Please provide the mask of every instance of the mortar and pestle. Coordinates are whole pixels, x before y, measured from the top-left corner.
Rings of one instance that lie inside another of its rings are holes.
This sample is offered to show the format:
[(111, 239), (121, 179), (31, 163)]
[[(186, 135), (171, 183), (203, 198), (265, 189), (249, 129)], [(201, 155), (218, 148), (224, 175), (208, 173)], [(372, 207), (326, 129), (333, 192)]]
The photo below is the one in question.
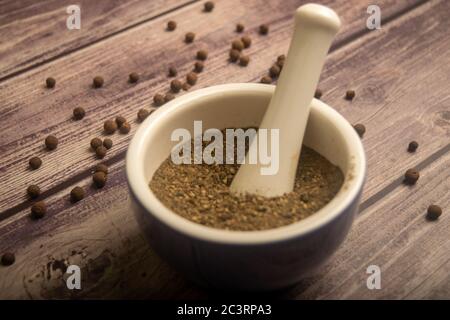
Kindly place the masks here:
[[(132, 208), (139, 224), (154, 250), (176, 269), (201, 286), (240, 290), (274, 290), (292, 285), (314, 270), (333, 254), (348, 233), (359, 203), (366, 172), (366, 162), (363, 148), (359, 137), (351, 125), (335, 110), (321, 101), (313, 98), (323, 64), (332, 41), (340, 26), (340, 20), (333, 10), (317, 4), (308, 4), (298, 8), (295, 14), (295, 29), (287, 57), (276, 88), (272, 85), (248, 83), (224, 84), (198, 90), (176, 98), (157, 110), (143, 122), (131, 141), (126, 158), (126, 173), (130, 191)], [(203, 130), (210, 128), (240, 128), (255, 127), (279, 130), (279, 172), (274, 175), (261, 175), (258, 164), (242, 164), (231, 185), (231, 190), (237, 193), (251, 193), (270, 197), (282, 195), (293, 190), (295, 175), (302, 144), (312, 148), (341, 169), (345, 177), (344, 183), (337, 195), (324, 207), (306, 219), (280, 228), (258, 231), (233, 231), (217, 229), (194, 223), (173, 212), (162, 204), (150, 190), (149, 185), (153, 174), (168, 156), (176, 143), (171, 141), (171, 134), (177, 128), (187, 128), (193, 135), (193, 124), (195, 120), (203, 120)]]

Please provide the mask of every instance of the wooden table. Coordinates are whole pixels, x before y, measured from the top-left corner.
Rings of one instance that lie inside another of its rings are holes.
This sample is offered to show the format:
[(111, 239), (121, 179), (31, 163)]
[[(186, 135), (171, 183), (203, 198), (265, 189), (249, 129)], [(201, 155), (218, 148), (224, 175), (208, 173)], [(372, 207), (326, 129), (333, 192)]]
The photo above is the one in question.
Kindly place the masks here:
[[(67, 30), (66, 25), (68, 0), (22, 1), (4, 0), (0, 7), (0, 253), (15, 252), (16, 262), (10, 267), (0, 266), (0, 297), (27, 299), (71, 298), (204, 298), (216, 294), (192, 285), (156, 256), (143, 238), (131, 212), (124, 171), (124, 156), (131, 137), (139, 125), (135, 117), (140, 108), (152, 109), (152, 95), (168, 89), (167, 67), (176, 66), (180, 78), (192, 69), (196, 51), (202, 47), (210, 53), (195, 89), (229, 82), (258, 82), (279, 55), (287, 52), (294, 10), (305, 1), (293, 0), (216, 0), (214, 12), (204, 13), (202, 1), (172, 0), (97, 1), (81, 0), (81, 30)], [(363, 140), (368, 160), (368, 174), (359, 214), (345, 242), (327, 264), (293, 288), (272, 294), (274, 297), (304, 299), (381, 298), (450, 298), (450, 37), (450, 1), (380, 0), (375, 3), (381, 8), (382, 26), (379, 31), (366, 28), (367, 10), (372, 0), (319, 0), (337, 11), (343, 21), (343, 26), (329, 54), (319, 86), (324, 93), (322, 99), (341, 113), (352, 123), (362, 123), (368, 128)], [(131, 120), (132, 130), (126, 135), (116, 133), (112, 137), (114, 145), (105, 158), (110, 170), (107, 186), (100, 190), (91, 187), (92, 168), (99, 162), (89, 150), (89, 141), (96, 136), (102, 136), (102, 123), (116, 114)], [(234, 26), (241, 21), (254, 42), (247, 52), (252, 59), (245, 69), (227, 61), (230, 42), (237, 37)], [(36, 221), (29, 218), (31, 201), (26, 198), (26, 187), (31, 184), (39, 184), (49, 211), (43, 219)], [(67, 290), (64, 272), (68, 264), (81, 265), (83, 290)], [(381, 290), (369, 290), (366, 285), (367, 269), (371, 264), (381, 267)], [(402, 184), (403, 173), (412, 166), (420, 170), (420, 179), (414, 187)], [(429, 204), (440, 205), (444, 212), (437, 222), (426, 221), (425, 216)], [(83, 186), (87, 192), (86, 198), (75, 204), (70, 203), (69, 192), (75, 186)], [(49, 133), (59, 137), (59, 147), (51, 152), (44, 150), (43, 141)], [(36, 155), (43, 159), (42, 168), (33, 171), (28, 169), (28, 159)], [(88, 113), (82, 121), (72, 120), (72, 109), (83, 106)], [(95, 74), (105, 77), (105, 87), (96, 90), (90, 87)], [(415, 153), (408, 153), (405, 148), (412, 139), (421, 144)], [(270, 34), (261, 37), (256, 30), (264, 22), (270, 26)], [(189, 31), (197, 33), (193, 44), (184, 44), (184, 34)], [(165, 31), (166, 22), (174, 19), (179, 25), (173, 33)], [(140, 81), (134, 85), (128, 84), (128, 73), (140, 73)], [(45, 89), (45, 79), (51, 75), (57, 82), (55, 89)], [(356, 98), (351, 102), (342, 98), (349, 88), (356, 90)]]

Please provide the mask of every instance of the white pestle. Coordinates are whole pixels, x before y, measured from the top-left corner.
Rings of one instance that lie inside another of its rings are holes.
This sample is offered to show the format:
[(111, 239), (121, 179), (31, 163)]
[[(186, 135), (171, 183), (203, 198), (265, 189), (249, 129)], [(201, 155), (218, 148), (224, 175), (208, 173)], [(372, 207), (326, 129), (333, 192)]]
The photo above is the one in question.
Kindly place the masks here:
[[(256, 144), (261, 141), (262, 131), (258, 130), (257, 137), (250, 146), (250, 150), (256, 147), (258, 154), (258, 162), (254, 164), (249, 164), (249, 154), (246, 155), (245, 161), (241, 166), (231, 184), (231, 191), (235, 193), (247, 193), (270, 197), (280, 196), (293, 190), (298, 162), (310, 109), (310, 107), (325, 59), (333, 39), (341, 24), (339, 17), (332, 9), (318, 4), (306, 4), (296, 10), (294, 31), (287, 56), (274, 93), (259, 128), (269, 129), (265, 135), (267, 143), (267, 154), (271, 149), (271, 129), (279, 129), (279, 165), (277, 174), (267, 174), (263, 175), (261, 169), (268, 168), (268, 164), (260, 164), (260, 151)], [(269, 154), (273, 161), (276, 157)]]

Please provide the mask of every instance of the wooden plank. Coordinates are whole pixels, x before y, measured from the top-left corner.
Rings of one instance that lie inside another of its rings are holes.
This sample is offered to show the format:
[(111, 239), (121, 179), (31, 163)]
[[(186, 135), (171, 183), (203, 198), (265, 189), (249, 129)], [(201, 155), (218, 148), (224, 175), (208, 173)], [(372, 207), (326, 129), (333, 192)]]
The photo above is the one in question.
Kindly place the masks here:
[[(394, 21), (379, 35), (369, 34), (355, 43), (342, 48), (331, 55), (325, 74), (338, 63), (349, 67), (335, 70), (331, 79), (325, 79), (322, 84), (326, 91), (325, 100), (357, 121), (363, 119), (370, 130), (363, 141), (368, 149), (380, 139), (384, 142), (382, 154), (373, 153), (369, 154), (369, 169), (368, 190), (378, 190), (374, 185), (397, 181), (406, 167), (423, 162), (427, 164), (415, 189), (397, 186), (389, 196), (391, 200), (374, 204), (359, 219), (347, 241), (332, 261), (345, 272), (343, 278), (306, 279), (300, 286), (285, 295), (291, 297), (311, 297), (318, 298), (331, 294), (329, 288), (340, 288), (340, 280), (350, 289), (341, 292), (339, 297), (352, 292), (353, 284), (345, 275), (351, 276), (351, 266), (361, 267), (373, 257), (363, 255), (373, 249), (382, 254), (384, 246), (378, 247), (375, 238), (385, 244), (400, 231), (407, 240), (417, 234), (417, 239), (442, 237), (450, 220), (443, 218), (434, 230), (427, 224), (423, 230), (415, 225), (430, 200), (430, 190), (435, 191), (436, 199), (445, 198), (442, 170), (448, 163), (448, 148), (439, 154), (437, 163), (426, 161), (427, 157), (435, 157), (437, 147), (446, 147), (445, 132), (448, 124), (439, 105), (448, 105), (449, 95), (439, 87), (446, 72), (444, 54), (448, 48), (445, 40), (446, 22), (434, 23), (443, 20), (448, 3), (436, 1), (413, 11), (403, 18)], [(71, 253), (81, 251), (81, 263), (87, 272), (98, 269), (97, 276), (86, 280), (87, 289), (76, 297), (163, 297), (204, 297), (207, 293), (186, 283), (152, 253), (142, 239), (128, 207), (128, 197), (123, 170), (123, 161), (115, 162), (107, 188), (99, 192), (90, 190), (87, 198), (73, 206), (68, 204), (69, 186), (48, 198), (50, 209), (46, 219), (35, 224), (27, 219), (28, 208), (0, 223), (0, 233), (4, 235), (0, 247), (0, 251), (16, 250), (18, 260), (13, 267), (0, 269), (0, 292), (7, 292), (7, 297), (66, 297), (70, 294), (65, 289), (58, 270), (50, 271), (50, 279), (36, 278), (36, 274), (46, 274), (47, 263), (54, 264), (52, 258), (58, 260), (67, 259), (72, 263)], [(341, 100), (349, 78), (360, 85), (361, 90), (383, 71), (393, 69), (395, 78), (388, 78), (387, 84), (377, 83), (382, 89), (372, 90), (351, 103)], [(403, 145), (409, 140), (397, 142), (389, 137), (399, 137), (409, 129), (420, 130), (421, 146), (416, 155), (404, 153)], [(399, 158), (390, 177), (374, 175), (387, 164), (386, 153)], [(396, 119), (404, 114), (387, 110), (417, 110), (424, 100), (430, 102), (420, 116)], [(400, 271), (406, 258), (404, 251), (389, 247), (401, 259), (390, 264)], [(434, 49), (433, 61), (424, 66), (415, 61), (429, 53), (429, 47)], [(397, 52), (404, 44), (418, 56), (411, 61), (407, 59), (408, 52)], [(392, 219), (389, 208), (408, 212)], [(438, 266), (433, 262), (442, 260), (427, 255), (430, 270)], [(404, 94), (419, 84), (423, 85), (422, 92)], [(420, 33), (413, 36), (409, 32), (412, 26), (419, 26)], [(424, 244), (428, 253), (436, 242), (433, 240)], [(361, 112), (361, 104), (372, 112), (369, 117)], [(422, 202), (408, 201), (411, 190), (416, 191), (413, 196)], [(77, 183), (87, 187), (91, 182), (86, 178)], [(444, 212), (448, 211), (448, 203), (442, 203)], [(358, 237), (366, 228), (370, 234)], [(329, 269), (325, 268), (322, 272), (325, 278)], [(434, 149), (433, 153), (427, 147), (430, 143)], [(139, 273), (148, 270), (144, 277)], [(374, 94), (382, 94), (382, 100)], [(375, 226), (371, 225), (374, 214)], [(415, 286), (414, 280), (408, 289)], [(397, 100), (385, 99), (392, 96)], [(381, 229), (387, 224), (386, 232)], [(410, 70), (412, 63), (416, 69)], [(383, 259), (392, 258), (390, 254)], [(386, 119), (391, 121), (385, 126)], [(327, 284), (330, 279), (335, 281)]]
[[(75, 2), (68, 0), (48, 0), (39, 2), (26, 0), (14, 1), (3, 2), (0, 9), (0, 33), (2, 41), (0, 43), (0, 81), (48, 61), (69, 53), (81, 47), (85, 47), (129, 28), (148, 21), (158, 16), (183, 6), (197, 2), (196, 0), (164, 0), (148, 1), (142, 0), (122, 1), (100, 0), (95, 1), (83, 0)], [(79, 5), (81, 10), (81, 30), (68, 30), (66, 26), (66, 20), (69, 16), (66, 11), (68, 6), (74, 4)]]
[[(93, 163), (93, 156), (87, 149), (90, 139), (102, 134), (102, 123), (112, 115), (122, 114), (129, 119), (135, 119), (138, 108), (150, 106), (154, 93), (167, 91), (168, 82), (166, 75), (168, 65), (176, 65), (182, 78), (193, 66), (195, 52), (200, 48), (208, 48), (210, 56), (196, 88), (228, 82), (242, 82), (261, 77), (276, 57), (287, 50), (292, 24), (292, 13), (301, 2), (295, 0), (280, 2), (274, 0), (242, 3), (230, 1), (216, 2), (216, 8), (210, 16), (200, 11), (201, 4), (196, 4), (162, 17), (94, 46), (67, 56), (51, 64), (45, 65), (0, 84), (0, 91), (5, 99), (1, 109), (0, 125), (3, 129), (0, 146), (3, 156), (0, 162), (0, 170), (5, 188), (0, 205), (0, 211), (16, 212), (27, 204), (24, 191), (29, 183), (39, 183), (43, 190), (51, 190), (69, 177), (74, 177)], [(252, 47), (246, 51), (253, 59), (246, 69), (227, 62), (229, 43), (236, 37), (235, 24), (244, 20), (253, 41)], [(337, 41), (342, 42), (353, 34), (365, 28), (365, 16), (360, 14), (371, 3), (367, 0), (335, 7), (344, 21), (348, 21)], [(114, 135), (114, 148), (108, 153), (108, 157), (114, 157), (125, 152), (130, 136)], [(43, 151), (42, 144), (47, 134), (54, 134), (61, 140), (57, 150), (51, 153)], [(420, 2), (397, 2), (387, 1), (382, 10), (388, 14)], [(43, 167), (36, 171), (27, 170), (28, 159), (35, 155), (41, 156), (44, 162)], [(80, 122), (74, 122), (71, 118), (72, 108), (82, 105), (87, 111), (87, 116)], [(103, 75), (106, 81), (104, 89), (96, 90), (90, 88), (92, 77), (97, 74)], [(152, 31), (162, 29), (168, 19), (178, 21), (179, 28), (173, 33)], [(197, 41), (190, 45), (183, 44), (182, 37), (187, 30), (197, 32)], [(133, 71), (140, 72), (142, 81), (136, 85), (127, 84), (127, 75)], [(271, 31), (268, 36), (258, 36), (256, 30), (262, 22), (270, 23)], [(43, 80), (51, 74), (58, 82), (55, 89), (49, 90), (43, 87)], [(325, 0), (321, 2), (334, 6), (334, 2)], [(360, 29), (348, 29), (356, 23)], [(132, 134), (138, 124), (133, 121)], [(339, 96), (335, 107), (342, 103)], [(58, 156), (59, 163), (50, 160)]]

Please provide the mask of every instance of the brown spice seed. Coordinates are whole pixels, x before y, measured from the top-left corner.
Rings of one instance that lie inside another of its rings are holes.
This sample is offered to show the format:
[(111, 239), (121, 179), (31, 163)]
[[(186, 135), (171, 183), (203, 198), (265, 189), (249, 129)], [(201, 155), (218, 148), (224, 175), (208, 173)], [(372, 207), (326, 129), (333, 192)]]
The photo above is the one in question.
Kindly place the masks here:
[(50, 135), (46, 137), (45, 142), (46, 147), (48, 150), (52, 150), (56, 149), (56, 148), (58, 144), (58, 140), (55, 136), (51, 135)]
[(9, 252), (5, 252), (2, 256), (1, 259), (1, 264), (4, 266), (9, 266), (13, 264), (14, 264), (15, 260), (15, 255), (13, 253)]
[(405, 172), (404, 179), (404, 183), (410, 185), (412, 185), (416, 183), (420, 176), (419, 172), (415, 169), (409, 169)]
[(95, 151), (98, 147), (102, 145), (102, 141), (101, 139), (96, 137), (97, 138), (93, 138), (90, 143), (91, 148)]
[(229, 58), (231, 62), (235, 62), (238, 61), (238, 60), (240, 56), (240, 52), (239, 51), (235, 49), (231, 49), (229, 53)]
[(345, 97), (346, 100), (353, 100), (355, 96), (355, 91), (353, 90), (347, 90)]
[(172, 92), (177, 93), (181, 90), (182, 86), (182, 84), (180, 80), (174, 79), (176, 80), (172, 80), (170, 84), (170, 89), (171, 87)]
[(274, 78), (278, 77), (281, 71), (280, 67), (278, 65), (274, 64), (269, 70), (269, 73), (272, 78)]
[(126, 121), (125, 117), (121, 116), (117, 116), (115, 119), (117, 126), (120, 128)]
[(195, 37), (195, 33), (191, 32), (187, 32), (189, 33), (186, 33), (185, 38), (185, 42), (188, 43), (192, 43), (194, 41)]
[[(154, 95), (153, 99), (154, 103), (156, 106), (160, 106), (164, 104), (164, 96), (161, 94), (158, 93)], [(141, 110), (143, 110), (142, 108)]]
[(277, 58), (277, 61), (283, 61), (287, 58), (286, 57), (283, 53), (281, 56), (280, 54)]
[(95, 151), (97, 158), (102, 159), (106, 156), (107, 151), (106, 147), (102, 146), (98, 146), (100, 147), (97, 147)]
[(243, 41), (239, 40), (241, 39), (237, 39), (233, 41), (232, 42), (232, 49), (239, 50), (237, 51), (242, 51), (244, 49), (244, 45)]
[(168, 72), (168, 76), (171, 77), (175, 77), (177, 75), (177, 71), (175, 67), (169, 67)]
[(38, 198), (41, 192), (41, 191), (39, 187), (40, 186), (34, 185), (30, 185), (27, 189), (27, 193), (30, 198), (33, 199)]
[(164, 98), (165, 102), (168, 102), (174, 99), (176, 97), (171, 93), (170, 92), (166, 94)]
[(78, 186), (76, 186), (71, 190), (70, 197), (72, 202), (77, 202), (83, 199), (85, 195), (85, 193), (84, 189)]
[(191, 86), (186, 82), (184, 84), (183, 82), (182, 88), (184, 91), (188, 91), (189, 90)]
[(242, 43), (244, 44), (244, 48), (249, 48), (251, 45), (252, 41), (250, 37), (248, 36), (243, 36), (241, 39)]
[(96, 187), (101, 188), (106, 184), (107, 178), (106, 174), (104, 172), (98, 171), (99, 172), (95, 172), (93, 176), (93, 181), (96, 186)]
[(204, 11), (207, 12), (211, 12), (214, 8), (214, 3), (211, 1), (207, 1), (204, 5)]
[(208, 55), (208, 52), (205, 50), (200, 50), (198, 51), (196, 56), (198, 60), (206, 60)]
[(427, 220), (434, 221), (438, 219), (441, 216), (442, 212), (442, 208), (436, 205), (430, 205), (427, 210), (427, 214), (426, 216)]
[(94, 170), (94, 174), (96, 172), (104, 172), (102, 173), (107, 174), (108, 172), (108, 167), (104, 164), (100, 164), (96, 165), (96, 166)]
[(364, 125), (362, 124), (357, 124), (353, 126), (356, 132), (357, 132), (360, 137), (361, 138), (362, 138), (366, 131), (366, 129)]
[(272, 82), (272, 78), (271, 77), (266, 75), (267, 76), (263, 76), (260, 81), (261, 83), (266, 84), (270, 84)]
[(33, 169), (35, 170), (39, 168), (42, 164), (42, 160), (38, 157), (32, 157), (29, 161), (29, 166)]
[(262, 35), (267, 35), (269, 31), (269, 29), (268, 25), (264, 24), (260, 25), (259, 29), (259, 33)]
[(119, 129), (120, 133), (125, 134), (129, 133), (129, 132), (131, 128), (130, 124), (128, 122), (124, 122), (126, 123), (123, 123), (121, 127)]
[(143, 121), (150, 115), (150, 112), (144, 109), (140, 109), (137, 114), (137, 116), (138, 120), (142, 122)]
[(73, 112), (73, 116), (75, 120), (80, 120), (84, 118), (85, 114), (85, 112), (84, 108), (80, 107), (75, 107), (77, 108), (74, 108)]
[(103, 146), (107, 149), (111, 149), (113, 145), (113, 141), (109, 138), (105, 138), (103, 141)]
[(238, 23), (236, 26), (236, 32), (240, 33), (244, 31), (245, 27), (242, 23)]
[(102, 87), (104, 83), (104, 79), (100, 76), (96, 76), (95, 78), (94, 76), (93, 82), (93, 86), (94, 88), (98, 88)]
[(54, 78), (50, 77), (46, 79), (46, 84), (47, 88), (54, 88), (56, 83), (56, 80)]
[(247, 66), (250, 60), (251, 59), (247, 56), (242, 55), (239, 60), (239, 64), (242, 66)]
[(129, 75), (129, 82), (131, 83), (135, 83), (139, 81), (139, 75), (135, 72), (131, 73)]
[(189, 72), (186, 77), (186, 80), (189, 85), (195, 85), (197, 81), (197, 75), (193, 72)]
[(195, 62), (194, 67), (194, 71), (197, 73), (199, 73), (203, 71), (204, 67), (204, 63), (200, 61), (196, 61), (198, 62)]
[(106, 120), (104, 123), (104, 130), (106, 134), (113, 134), (117, 129), (117, 125), (115, 121), (113, 120)]
[(316, 99), (320, 99), (322, 95), (322, 91), (321, 90), (317, 88), (315, 92), (314, 96)]
[(280, 59), (282, 60), (278, 60), (276, 63), (276, 66), (277, 64), (280, 68), (281, 70), (283, 68), (285, 61), (284, 59)]
[(167, 26), (167, 30), (172, 31), (176, 29), (177, 25), (178, 24), (174, 21), (168, 21)]
[(416, 141), (411, 141), (408, 146), (408, 152), (412, 152), (411, 153), (416, 151), (419, 145)]
[(40, 202), (36, 202), (31, 208), (31, 218), (34, 219), (38, 219), (43, 218), (47, 211), (47, 209), (44, 201), (38, 201)]

